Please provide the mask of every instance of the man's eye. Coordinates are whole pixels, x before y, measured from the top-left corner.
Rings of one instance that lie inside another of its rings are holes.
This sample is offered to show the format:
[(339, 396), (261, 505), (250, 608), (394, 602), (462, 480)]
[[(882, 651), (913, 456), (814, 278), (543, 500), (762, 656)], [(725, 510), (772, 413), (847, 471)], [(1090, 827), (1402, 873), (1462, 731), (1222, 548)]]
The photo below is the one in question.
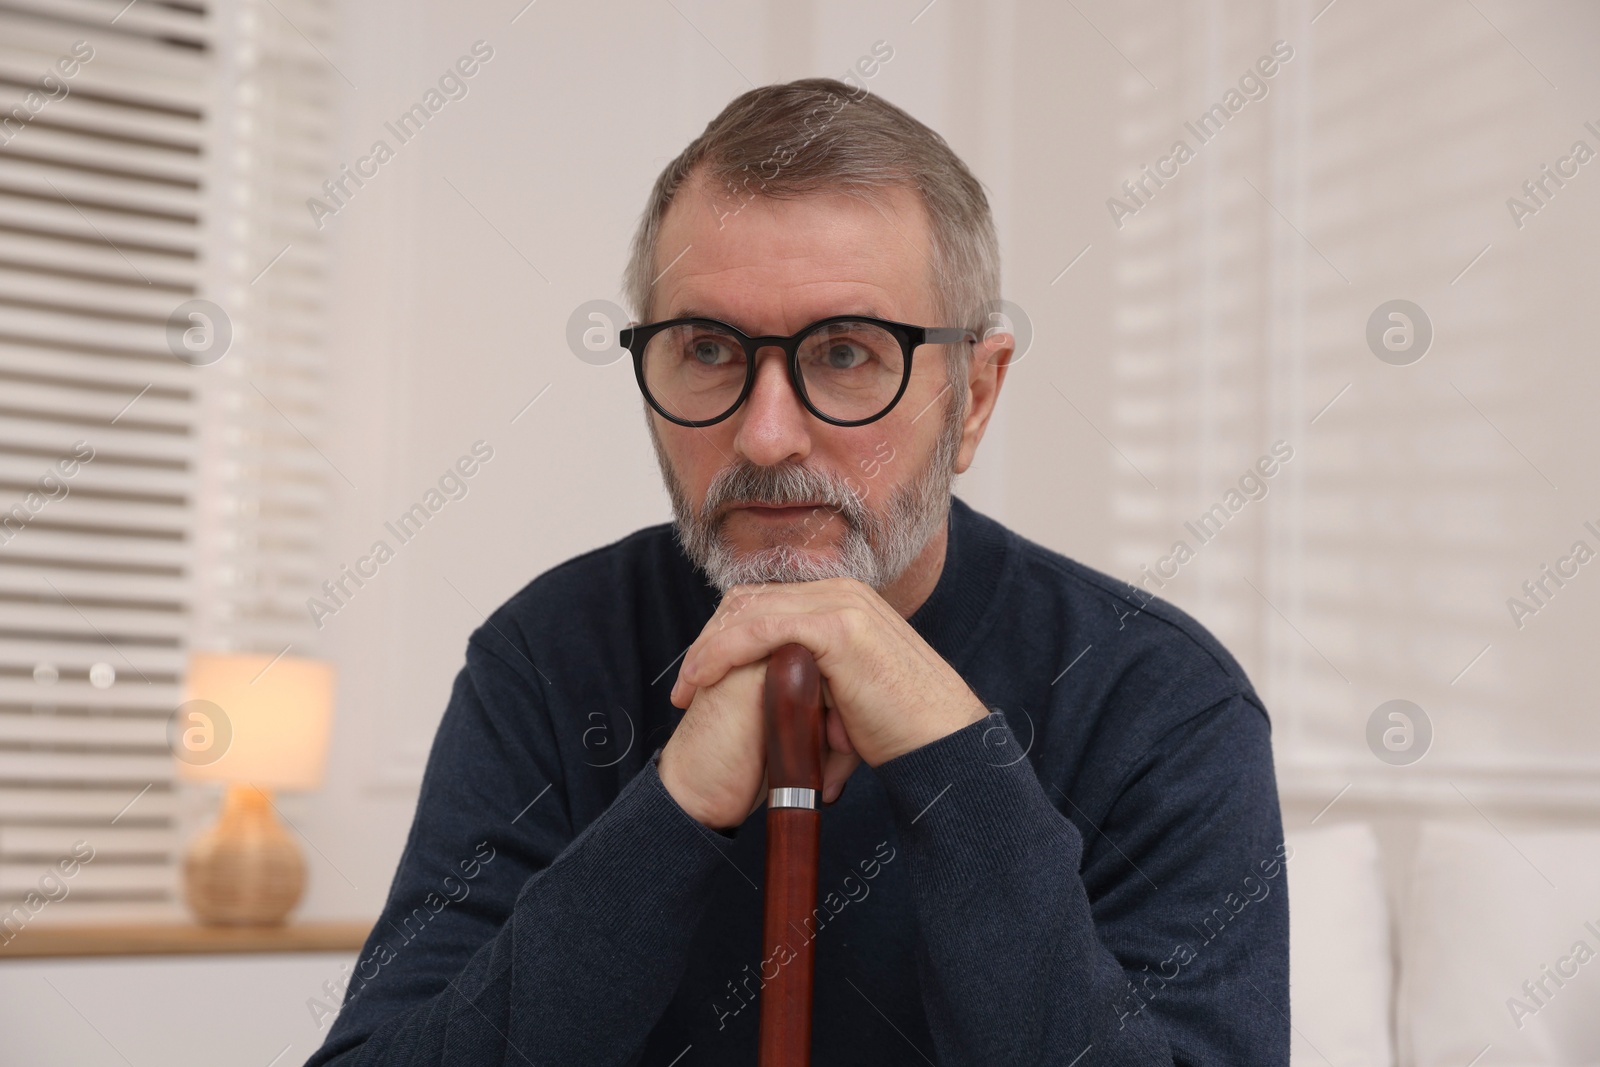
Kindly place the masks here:
[(823, 350), (818, 353), (817, 360), (820, 369), (833, 371), (854, 369), (863, 365), (875, 357), (872, 351), (863, 345), (847, 341), (831, 341)]
[(688, 357), (700, 365), (709, 366), (723, 365), (732, 362), (734, 357), (733, 347), (721, 340), (713, 338), (700, 338), (692, 341), (688, 347)]

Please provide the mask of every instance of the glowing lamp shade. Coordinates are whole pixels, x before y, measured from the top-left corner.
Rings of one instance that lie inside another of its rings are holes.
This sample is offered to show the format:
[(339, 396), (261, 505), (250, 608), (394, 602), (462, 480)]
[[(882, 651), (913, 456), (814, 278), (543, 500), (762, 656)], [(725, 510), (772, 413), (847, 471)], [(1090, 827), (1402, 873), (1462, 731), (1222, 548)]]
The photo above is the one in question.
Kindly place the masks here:
[(179, 775), (187, 780), (236, 782), (280, 790), (310, 790), (320, 786), (324, 768), (334, 694), (334, 669), (330, 663), (306, 658), (244, 653), (195, 652), (190, 655), (184, 699), (170, 740), (178, 760)]
[(333, 701), (334, 671), (329, 663), (299, 657), (195, 652), (189, 658), (184, 700), (171, 721), (169, 740), (181, 779), (227, 783), (218, 821), (195, 839), (185, 856), (183, 881), (187, 903), (201, 923), (224, 925), (274, 925), (283, 923), (304, 892), (305, 864), (299, 848), (276, 817), (270, 789), (307, 790), (318, 787), (323, 774)]

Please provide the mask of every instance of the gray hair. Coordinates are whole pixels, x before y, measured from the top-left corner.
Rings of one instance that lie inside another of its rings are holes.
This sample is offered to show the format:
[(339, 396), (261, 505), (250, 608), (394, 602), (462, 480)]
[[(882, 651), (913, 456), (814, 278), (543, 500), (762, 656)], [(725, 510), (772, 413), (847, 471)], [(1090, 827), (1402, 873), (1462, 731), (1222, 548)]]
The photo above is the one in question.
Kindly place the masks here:
[[(900, 108), (865, 90), (830, 78), (809, 78), (755, 88), (734, 99), (658, 176), (635, 234), (624, 280), (625, 294), (640, 322), (650, 321), (656, 274), (656, 249), (663, 219), (681, 188), (699, 166), (711, 188), (727, 190), (738, 207), (755, 196), (787, 200), (824, 192), (839, 192), (881, 205), (885, 190), (908, 187), (919, 194), (930, 224), (934, 305), (943, 321), (918, 325), (964, 327), (984, 336), (986, 309), (999, 309), (1000, 255), (992, 214), (982, 185), (940, 135)], [(950, 382), (963, 384), (968, 364), (969, 345), (944, 345)], [(966, 389), (956, 388), (954, 405), (964, 412)]]

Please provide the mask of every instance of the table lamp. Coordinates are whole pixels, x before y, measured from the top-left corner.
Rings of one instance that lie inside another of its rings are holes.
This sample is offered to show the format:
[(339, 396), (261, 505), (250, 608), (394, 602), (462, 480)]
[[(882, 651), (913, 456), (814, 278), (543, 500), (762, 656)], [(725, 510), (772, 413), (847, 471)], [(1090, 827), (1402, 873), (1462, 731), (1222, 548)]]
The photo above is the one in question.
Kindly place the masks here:
[(334, 691), (333, 665), (308, 658), (237, 653), (195, 652), (189, 656), (184, 700), (173, 716), (169, 736), (180, 780), (225, 782), (226, 790), (217, 822), (194, 840), (185, 857), (183, 878), (186, 901), (199, 922), (217, 925), (279, 925), (302, 898), (306, 868), (299, 848), (275, 816), (270, 790), (311, 790), (321, 784)]

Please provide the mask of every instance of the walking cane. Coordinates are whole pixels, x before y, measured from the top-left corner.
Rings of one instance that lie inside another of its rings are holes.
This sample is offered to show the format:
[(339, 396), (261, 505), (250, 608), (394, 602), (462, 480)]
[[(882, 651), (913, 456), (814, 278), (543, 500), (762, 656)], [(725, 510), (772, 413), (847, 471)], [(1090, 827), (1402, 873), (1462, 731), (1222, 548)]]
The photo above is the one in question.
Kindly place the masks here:
[[(762, 974), (758, 1067), (809, 1067), (810, 1057), (814, 960), (812, 940), (805, 936), (805, 923), (812, 919), (817, 897), (824, 734), (820, 676), (810, 651), (793, 642), (776, 649), (767, 660), (764, 693), (768, 784), (767, 841), (762, 960), (779, 962), (777, 977), (768, 982)], [(792, 957), (778, 952), (786, 944)]]

